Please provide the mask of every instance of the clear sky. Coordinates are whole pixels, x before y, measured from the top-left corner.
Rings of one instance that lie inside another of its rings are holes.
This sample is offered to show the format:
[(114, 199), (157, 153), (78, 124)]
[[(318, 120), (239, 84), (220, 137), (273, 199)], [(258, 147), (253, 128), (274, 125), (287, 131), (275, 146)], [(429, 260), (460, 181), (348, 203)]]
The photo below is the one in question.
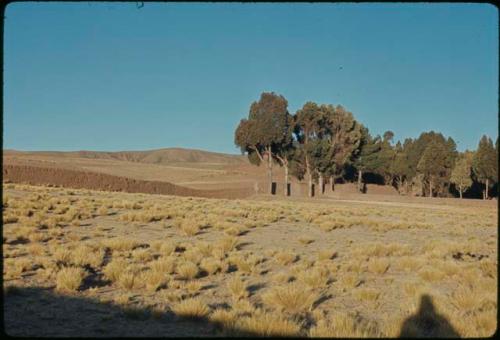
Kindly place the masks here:
[(240, 119), (247, 117), (250, 104), (264, 91), (273, 91), (287, 97), (290, 112), (295, 113), (307, 100), (343, 105), (375, 135), (392, 129), (396, 140), (417, 136), (424, 131), (435, 130), (454, 138), (460, 150), (475, 149), (482, 134), (487, 134), (495, 141), (498, 131), (498, 10), (490, 4), (330, 4), (148, 3), (138, 9), (135, 3), (33, 3), (9, 3), (5, 13), (4, 40), (4, 106), (3, 114), (4, 148), (26, 150), (142, 150), (169, 147), (184, 147), (231, 153), (240, 153), (234, 145), (234, 131)]

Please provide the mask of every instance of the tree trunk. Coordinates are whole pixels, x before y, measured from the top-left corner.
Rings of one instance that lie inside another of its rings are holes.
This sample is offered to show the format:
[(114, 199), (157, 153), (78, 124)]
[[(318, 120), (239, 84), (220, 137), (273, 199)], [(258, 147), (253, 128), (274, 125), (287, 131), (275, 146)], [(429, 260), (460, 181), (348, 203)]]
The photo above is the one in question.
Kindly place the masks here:
[(402, 177), (400, 177), (398, 176), (396, 180), (397, 189), (398, 193), (399, 194), (401, 195), (402, 194), (403, 186), (403, 181)]
[(308, 195), (309, 197), (313, 197), (313, 186), (312, 179), (312, 175), (310, 172), (307, 174), (308, 178)]
[(485, 199), (488, 199), (488, 193), (489, 183), (489, 179), (486, 179), (485, 194)]
[(271, 151), (269, 146), (267, 153), (268, 155), (268, 168), (269, 186), (269, 193), (272, 194), (273, 194), (273, 189), (272, 170), (272, 156)]
[(324, 194), (324, 182), (323, 175), (321, 172), (319, 175), (319, 192), (320, 194)]
[(462, 187), (460, 184), (459, 189), (460, 199), (462, 199), (462, 190), (463, 192)]
[(309, 161), (309, 159), (307, 153), (305, 157), (306, 163), (306, 175), (308, 179), (308, 197), (312, 197), (313, 196), (312, 187), (312, 176)]
[(432, 194), (432, 180), (429, 180), (429, 197), (433, 197)]
[(362, 191), (362, 170), (358, 170), (358, 189), (361, 193)]
[(289, 196), (288, 185), (288, 164), (285, 164), (285, 183), (284, 194), (285, 196)]
[(331, 192), (334, 192), (334, 184), (335, 186), (334, 180), (334, 176), (330, 176), (330, 186)]

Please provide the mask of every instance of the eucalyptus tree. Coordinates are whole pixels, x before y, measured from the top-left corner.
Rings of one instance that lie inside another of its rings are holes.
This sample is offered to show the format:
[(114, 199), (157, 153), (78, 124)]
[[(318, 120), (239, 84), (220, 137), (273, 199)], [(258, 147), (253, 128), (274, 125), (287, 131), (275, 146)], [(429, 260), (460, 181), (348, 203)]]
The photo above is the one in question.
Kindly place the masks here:
[(297, 111), (294, 117), (295, 127), (295, 134), (301, 151), (297, 152), (295, 161), (300, 169), (301, 168), (308, 182), (308, 196), (313, 197), (313, 173), (315, 170), (315, 164), (311, 157), (314, 154), (320, 134), (323, 122), (323, 115), (319, 106), (313, 102), (306, 102), (302, 108)]
[(467, 190), (471, 186), (473, 182), (471, 177), (472, 173), (472, 168), (473, 152), (467, 151), (456, 160), (455, 165), (452, 171), (450, 181), (455, 184), (456, 188), (458, 189), (460, 198), (462, 198), (463, 192)]
[(323, 119), (323, 137), (328, 143), (328, 149), (326, 153), (326, 160), (324, 163), (325, 171), (321, 173), (322, 177), (326, 172), (330, 177), (330, 183), (333, 191), (335, 179), (342, 176), (342, 172), (346, 166), (351, 164), (359, 149), (362, 138), (362, 125), (355, 120), (353, 114), (338, 104), (335, 108), (331, 105), (322, 105)]
[(251, 163), (258, 165), (266, 161), (269, 184), (269, 192), (273, 194), (273, 179), (272, 175), (273, 155), (273, 149), (278, 151), (285, 142), (286, 144), (289, 133), (289, 126), (290, 118), (287, 110), (288, 102), (283, 96), (270, 92), (265, 92), (261, 94), (259, 101), (253, 102), (250, 107), (248, 119), (242, 119), (239, 124), (235, 132), (235, 144), (240, 147), (243, 153), (246, 152)]
[(368, 128), (361, 126), (361, 137), (359, 147), (353, 165), (358, 171), (358, 190), (362, 191), (363, 185), (363, 172), (372, 172), (376, 173), (380, 170), (381, 164), (379, 154), (382, 148), (382, 142), (380, 136), (376, 136), (374, 139), (370, 134)]
[(483, 135), (473, 158), (472, 165), (473, 172), (477, 181), (485, 185), (485, 188), (483, 192), (483, 199), (488, 199), (488, 190), (491, 185), (498, 181), (498, 155), (491, 139), (485, 135)]

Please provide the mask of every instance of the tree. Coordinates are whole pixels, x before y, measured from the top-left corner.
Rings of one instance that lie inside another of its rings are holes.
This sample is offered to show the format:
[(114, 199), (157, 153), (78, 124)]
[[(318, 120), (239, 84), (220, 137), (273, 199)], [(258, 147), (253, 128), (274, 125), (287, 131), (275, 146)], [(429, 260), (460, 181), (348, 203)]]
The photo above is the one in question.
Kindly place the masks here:
[(476, 151), (472, 161), (472, 166), (473, 172), (478, 182), (485, 184), (485, 188), (483, 192), (483, 199), (488, 199), (488, 190), (490, 186), (494, 184), (498, 179), (497, 164), (497, 152), (496, 152), (491, 139), (485, 135), (483, 135), (479, 143), (477, 151)]
[(404, 183), (407, 183), (408, 175), (410, 171), (408, 164), (408, 160), (406, 152), (405, 147), (398, 141), (394, 149), (394, 157), (391, 163), (390, 167), (390, 171), (392, 175), (395, 179), (396, 187), (399, 193), (401, 193), (403, 189)]
[[(422, 133), (417, 140), (406, 139), (404, 145), (405, 152), (408, 162), (408, 173), (407, 180), (415, 182), (417, 175), (421, 175), (417, 168), (425, 150), (430, 144), (435, 143), (442, 145), (445, 150), (442, 156), (444, 157), (444, 170), (433, 184), (436, 192), (444, 196), (448, 192), (449, 179), (455, 160), (457, 154), (456, 149), (456, 145), (452, 138), (445, 139), (441, 133), (431, 131)], [(428, 182), (423, 183), (428, 185)]]
[(450, 181), (455, 184), (458, 189), (460, 197), (461, 198), (464, 191), (466, 191), (472, 184), (471, 171), (473, 155), (471, 152), (465, 152), (461, 157), (457, 159), (454, 167), (452, 171)]
[(367, 171), (377, 172), (380, 168), (380, 159), (377, 154), (381, 151), (381, 140), (379, 136), (372, 138), (367, 128), (361, 125), (361, 135), (360, 142), (354, 163), (354, 167), (358, 170), (358, 189), (363, 192), (363, 172), (369, 172)]
[(417, 170), (423, 175), (424, 181), (428, 182), (429, 190), (429, 197), (433, 197), (433, 186), (437, 186), (437, 182), (445, 176), (446, 172), (446, 149), (440, 142), (433, 141), (428, 145), (424, 151), (420, 160), (417, 166)]
[(378, 154), (379, 162), (380, 166), (377, 172), (384, 177), (384, 184), (392, 185), (394, 178), (394, 174), (392, 170), (392, 165), (396, 157), (396, 153), (394, 149), (391, 144), (394, 134), (392, 131), (387, 131), (383, 134), (383, 138), (381, 142), (381, 149)]
[(295, 155), (302, 158), (295, 160), (303, 165), (299, 166), (303, 168), (308, 181), (308, 196), (313, 197), (313, 185), (312, 181), (313, 177), (314, 165), (311, 158), (311, 154), (314, 153), (314, 149), (313, 141), (319, 138), (320, 128), (321, 128), (323, 116), (319, 106), (313, 102), (307, 102), (301, 109), (297, 111), (294, 117), (295, 125), (295, 134), (300, 147), (302, 150)]
[(242, 152), (247, 152), (249, 160), (254, 164), (259, 165), (266, 157), (269, 182), (269, 192), (272, 193), (273, 187), (272, 175), (273, 149), (279, 149), (283, 143), (287, 143), (288, 130), (289, 128), (287, 124), (289, 120), (287, 108), (288, 103), (284, 97), (273, 93), (267, 93), (265, 92), (261, 94), (260, 100), (251, 104), (248, 119), (242, 119), (235, 132), (235, 144), (241, 148)]
[(281, 143), (277, 144), (273, 144), (273, 154), (280, 164), (284, 167), (285, 171), (284, 191), (284, 195), (287, 196), (290, 194), (289, 187), (289, 174), (290, 162), (294, 154), (294, 147), (293, 131), (295, 127), (294, 125), (293, 118), (290, 114), (286, 113), (286, 130)]
[(341, 176), (345, 167), (351, 164), (359, 149), (362, 138), (362, 125), (355, 120), (353, 114), (338, 104), (335, 108), (331, 105), (322, 105), (321, 107), (323, 114), (323, 129), (322, 134), (328, 143), (325, 149), (325, 159), (321, 165), (320, 177), (321, 181), (320, 186), (322, 191), (323, 178), (325, 174), (330, 176), (331, 189), (334, 189), (335, 179)]
[(394, 132), (393, 132), (389, 130), (387, 131), (383, 134), (383, 140), (388, 142), (392, 142), (394, 136)]

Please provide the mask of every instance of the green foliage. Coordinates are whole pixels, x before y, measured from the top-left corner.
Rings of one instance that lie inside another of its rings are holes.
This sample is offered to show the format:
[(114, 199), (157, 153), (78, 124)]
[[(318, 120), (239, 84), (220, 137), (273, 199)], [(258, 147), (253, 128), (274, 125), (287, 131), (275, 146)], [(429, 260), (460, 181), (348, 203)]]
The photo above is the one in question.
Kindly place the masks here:
[(235, 143), (242, 151), (247, 153), (250, 163), (258, 165), (264, 160), (264, 155), (267, 155), (268, 162), (269, 186), (272, 191), (272, 161), (279, 153), (283, 156), (283, 151), (289, 149), (292, 144), (291, 134), (293, 129), (293, 121), (287, 110), (288, 103), (283, 96), (272, 93), (262, 93), (259, 101), (251, 103), (248, 119), (242, 119), (235, 132)]
[(283, 96), (272, 93), (262, 93), (259, 101), (251, 104), (249, 115), (248, 119), (241, 120), (235, 132), (235, 144), (240, 147), (242, 151), (249, 154), (256, 153), (262, 157), (266, 149), (272, 146), (277, 147), (283, 143), (288, 141), (290, 134), (290, 124), (291, 120), (287, 110), (287, 101)]
[(351, 164), (359, 149), (362, 139), (362, 125), (355, 120), (353, 114), (345, 109), (341, 106), (334, 107), (331, 105), (322, 105), (322, 109), (324, 117), (324, 128), (323, 133), (324, 137), (328, 142), (328, 149), (326, 152), (327, 162), (322, 164), (321, 172), (330, 175), (338, 175), (346, 166)]
[(406, 151), (399, 141), (394, 148), (394, 156), (389, 168), (392, 175), (396, 178), (396, 182), (398, 186), (399, 191), (401, 186), (404, 180), (408, 180), (410, 171), (408, 159)]
[(370, 135), (369, 130), (365, 127), (361, 127), (361, 138), (356, 160), (355, 159), (354, 166), (359, 170), (365, 172), (369, 172), (378, 173), (382, 167), (381, 158), (378, 156), (382, 149), (382, 143), (379, 136), (374, 138)]
[[(441, 133), (436, 133), (433, 131), (422, 133), (417, 140), (406, 139), (403, 147), (408, 161), (408, 169), (407, 178), (415, 178), (418, 174), (422, 174), (427, 184), (431, 184), (428, 179), (432, 177), (433, 181), (432, 184), (435, 191), (444, 196), (448, 191), (449, 187), (449, 179), (451, 175), (451, 171), (454, 165), (456, 156), (457, 156), (456, 145), (452, 138), (445, 139)], [(439, 145), (440, 156), (443, 157), (442, 162), (439, 166), (435, 166), (438, 168), (439, 175), (431, 174), (429, 178), (429, 173), (425, 171), (423, 166), (428, 161), (424, 161), (419, 170), (418, 167), (425, 151), (431, 144), (434, 144), (433, 148)]]
[(471, 171), (473, 155), (471, 152), (466, 152), (465, 154), (458, 158), (453, 169), (451, 174), (450, 181), (455, 184), (459, 191), (461, 196), (462, 192), (467, 190), (472, 184)]
[(426, 147), (418, 164), (417, 167), (418, 172), (422, 173), (425, 181), (429, 183), (431, 194), (433, 191), (432, 189), (442, 184), (446, 177), (447, 171), (446, 156), (447, 158), (447, 151), (444, 145), (438, 142), (433, 141)]
[[(355, 176), (353, 170), (383, 176), (385, 184), (396, 184), (399, 191), (410, 192), (431, 191), (441, 196), (449, 195), (452, 182), (461, 192), (472, 185), (470, 171), (472, 167), (473, 179), (491, 186), (497, 182), (498, 137), (494, 145), (489, 137), (483, 136), (474, 157), (470, 154), (457, 160), (456, 142), (450, 137), (446, 138), (440, 133), (432, 131), (424, 132), (416, 139), (408, 138), (401, 142), (394, 143), (394, 132), (388, 130), (381, 136), (372, 137), (367, 129), (355, 119), (353, 114), (341, 106), (319, 104), (309, 101), (291, 117), (287, 110), (287, 102), (284, 97), (273, 93), (262, 93), (259, 101), (252, 103), (247, 119), (241, 120), (235, 132), (235, 142), (248, 156), (251, 163), (258, 165), (263, 161), (266, 154), (285, 167), (286, 181), (289, 173), (301, 180), (305, 177), (310, 181), (321, 176), (325, 178)], [(271, 161), (268, 165), (271, 179)]]
[(498, 181), (498, 175), (497, 168), (498, 164), (497, 153), (494, 147), (491, 139), (484, 135), (481, 139), (472, 161), (472, 167), (475, 177), (479, 182), (484, 183), (488, 180), (490, 185), (492, 185)]
[(341, 106), (325, 105), (321, 105), (311, 102), (307, 102), (302, 109), (298, 110), (295, 116), (296, 127), (294, 132), (301, 151), (295, 153), (294, 165), (292, 172), (301, 176), (308, 173), (316, 177), (320, 175), (327, 176), (340, 176), (347, 165), (351, 164), (360, 145), (362, 134), (361, 130), (362, 126), (354, 118), (353, 114), (345, 109)]
[(294, 131), (300, 151), (294, 153), (294, 158), (292, 170), (292, 173), (302, 176), (306, 175), (308, 177), (309, 187), (309, 195), (312, 196), (312, 177), (318, 165), (318, 161), (315, 161), (315, 156), (321, 151), (317, 150), (321, 144), (319, 143), (324, 127), (324, 114), (320, 107), (315, 103), (311, 102), (307, 102), (302, 109), (298, 110), (295, 115), (295, 127)]

